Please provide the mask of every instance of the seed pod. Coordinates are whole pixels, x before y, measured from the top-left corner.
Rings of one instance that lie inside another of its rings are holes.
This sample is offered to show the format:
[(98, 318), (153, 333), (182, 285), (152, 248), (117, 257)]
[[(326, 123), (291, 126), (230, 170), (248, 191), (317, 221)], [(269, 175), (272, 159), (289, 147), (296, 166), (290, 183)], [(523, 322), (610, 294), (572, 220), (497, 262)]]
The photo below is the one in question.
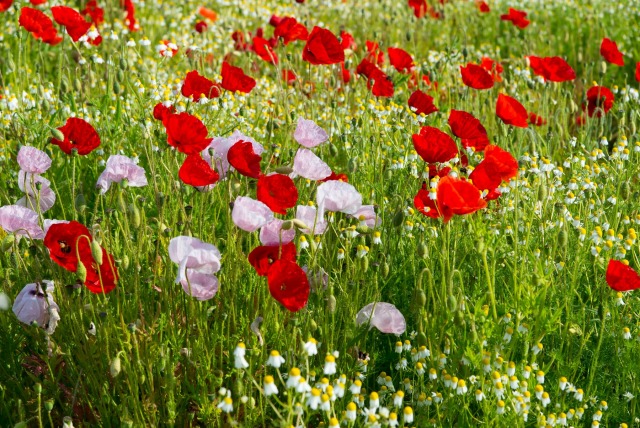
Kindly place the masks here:
[(390, 268), (389, 264), (385, 261), (382, 265), (382, 274), (383, 278), (387, 278), (390, 272)]
[(117, 95), (121, 94), (122, 90), (122, 89), (118, 81), (114, 81), (113, 84), (113, 91), (115, 95)]
[(457, 309), (457, 301), (456, 297), (452, 294), (447, 299), (447, 306), (449, 310), (453, 312), (454, 311)]
[(330, 155), (334, 157), (338, 155), (339, 152), (338, 151), (337, 147), (333, 144), (329, 144), (329, 149)]
[(134, 228), (138, 229), (140, 227), (141, 223), (141, 214), (136, 204), (130, 204), (129, 207), (130, 220)]
[(327, 308), (331, 313), (335, 312), (336, 308), (336, 304), (337, 304), (335, 296), (332, 294), (328, 296), (327, 303)]
[(402, 209), (398, 209), (398, 210), (394, 215), (392, 222), (393, 226), (397, 228), (401, 227), (404, 223), (405, 219), (405, 215)]
[(86, 281), (87, 276), (87, 272), (86, 268), (83, 263), (79, 260), (78, 259), (76, 273), (79, 280), (83, 283)]
[(124, 72), (122, 70), (118, 70), (116, 73), (116, 78), (117, 82), (123, 82), (123, 81), (125, 77)]
[(115, 378), (120, 374), (121, 370), (121, 361), (118, 355), (114, 358), (113, 358), (110, 364), (110, 373), (113, 379), (114, 378)]
[(64, 134), (58, 129), (56, 128), (52, 128), (50, 133), (53, 138), (58, 140), (63, 141), (65, 138)]
[(102, 249), (100, 245), (96, 240), (92, 240), (90, 245), (91, 249), (92, 256), (94, 260), (99, 266), (102, 265), (103, 261), (103, 253)]
[(54, 401), (53, 399), (49, 399), (44, 402), (44, 405), (45, 409), (47, 412), (51, 412), (54, 406)]

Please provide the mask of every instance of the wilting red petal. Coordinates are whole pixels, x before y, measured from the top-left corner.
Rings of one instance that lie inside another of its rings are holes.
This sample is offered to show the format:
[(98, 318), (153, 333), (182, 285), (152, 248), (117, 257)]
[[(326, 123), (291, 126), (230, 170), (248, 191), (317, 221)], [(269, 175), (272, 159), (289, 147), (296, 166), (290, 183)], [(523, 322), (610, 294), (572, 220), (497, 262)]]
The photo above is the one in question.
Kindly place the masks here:
[(278, 38), (282, 38), (284, 45), (287, 45), (296, 40), (307, 40), (309, 34), (307, 28), (292, 17), (283, 17), (278, 23), (274, 31), (274, 36)]
[(486, 207), (487, 203), (482, 199), (480, 190), (474, 186), (471, 182), (453, 178), (449, 176), (440, 179), (437, 190), (437, 203), (439, 208), (443, 215), (445, 222), (449, 221), (453, 215), (463, 215), (472, 213)]
[(208, 132), (207, 129), (200, 119), (188, 113), (184, 112), (179, 114), (169, 114), (163, 122), (167, 132), (167, 143), (179, 151), (188, 155), (200, 153), (208, 146), (211, 141), (207, 136)]
[(256, 84), (256, 80), (245, 74), (241, 68), (233, 66), (224, 61), (221, 69), (222, 81), (221, 86), (225, 89), (233, 92), (237, 91), (249, 94)]
[(267, 276), (273, 263), (278, 260), (287, 260), (295, 263), (296, 259), (296, 248), (294, 242), (290, 242), (281, 246), (277, 245), (271, 246), (259, 246), (252, 250), (248, 257), (249, 262), (253, 267), (258, 275), (263, 276)]
[(413, 59), (410, 54), (402, 49), (398, 48), (389, 47), (387, 51), (391, 65), (398, 71), (404, 73), (409, 73), (413, 69), (415, 65)]
[(339, 63), (344, 61), (344, 51), (337, 37), (331, 31), (315, 26), (308, 38), (302, 54), (303, 59), (311, 64), (318, 65), (325, 65)]
[(451, 110), (448, 122), (454, 135), (461, 139), (462, 145), (466, 148), (471, 147), (478, 151), (483, 151), (484, 149), (489, 143), (486, 130), (479, 120), (467, 112), (455, 110)]
[(206, 161), (202, 157), (199, 153), (188, 155), (185, 160), (179, 171), (179, 178), (186, 184), (196, 187), (206, 186), (216, 183), (219, 179), (219, 175), (216, 171), (212, 169), (211, 165)]
[(446, 162), (454, 158), (458, 153), (458, 149), (455, 142), (450, 136), (436, 128), (427, 126), (421, 128), (420, 133), (412, 135), (413, 142), (415, 150), (426, 163)]
[(496, 115), (506, 124), (524, 128), (528, 128), (528, 114), (526, 110), (519, 101), (513, 98), (503, 94), (499, 94), (496, 106)]
[(49, 17), (39, 10), (28, 7), (22, 7), (19, 19), (19, 24), (34, 36), (34, 38), (42, 40), (45, 43), (52, 45), (56, 45), (62, 41), (62, 37), (58, 35), (57, 31), (53, 25), (52, 21)]
[(261, 37), (253, 37), (253, 49), (256, 54), (263, 60), (272, 64), (277, 65), (278, 63), (278, 59), (277, 55), (267, 40)]
[(434, 105), (433, 98), (420, 90), (415, 90), (411, 95), (408, 100), (408, 105), (414, 109), (417, 115), (423, 114), (428, 115), (438, 111), (438, 108)]
[(493, 87), (494, 81), (490, 73), (482, 67), (475, 64), (469, 63), (466, 67), (460, 66), (460, 70), (463, 82), (467, 86), (472, 88), (481, 90), (485, 89), (489, 89)]
[(272, 264), (267, 277), (270, 294), (287, 309), (292, 312), (296, 312), (306, 306), (310, 290), (308, 279), (306, 274), (295, 262), (287, 260), (278, 260)]
[(601, 56), (608, 62), (620, 66), (624, 66), (624, 59), (623, 55), (619, 50), (616, 43), (610, 39), (604, 38), (601, 43), (600, 52)]
[(509, 7), (509, 13), (507, 14), (501, 15), (501, 20), (510, 21), (516, 26), (522, 29), (526, 28), (529, 25), (530, 21), (526, 19), (527, 13), (523, 11), (517, 10)]
[(59, 146), (62, 151), (67, 154), (71, 154), (73, 149), (77, 149), (77, 154), (81, 155), (85, 155), (97, 148), (100, 144), (100, 137), (91, 124), (82, 119), (72, 117), (67, 119), (67, 121), (64, 126), (57, 129), (64, 134), (65, 139), (61, 141), (54, 138), (51, 139), (51, 143)]
[(610, 260), (608, 266), (606, 274), (606, 280), (609, 286), (613, 289), (621, 292), (634, 290), (640, 288), (640, 275), (630, 267), (617, 260)]
[(231, 147), (228, 152), (227, 157), (229, 164), (235, 168), (242, 175), (253, 178), (258, 178), (261, 173), (261, 169), (260, 164), (261, 160), (261, 156), (255, 153), (252, 143), (240, 140)]
[(286, 210), (295, 206), (298, 200), (298, 191), (293, 181), (289, 176), (280, 174), (272, 174), (270, 175), (263, 175), (259, 177), (257, 184), (257, 199), (265, 204), (275, 213), (286, 214)]
[(613, 107), (614, 101), (614, 94), (607, 88), (603, 86), (593, 86), (587, 92), (587, 103), (586, 107), (589, 117), (600, 117), (608, 112)]
[(182, 95), (188, 98), (191, 97), (194, 102), (198, 102), (203, 96), (210, 99), (219, 97), (221, 92), (217, 84), (205, 77), (200, 75), (196, 70), (188, 72), (183, 83), (181, 90)]
[(54, 19), (57, 23), (65, 27), (66, 30), (74, 42), (77, 42), (80, 38), (86, 34), (91, 27), (91, 23), (87, 22), (81, 14), (72, 8), (65, 6), (55, 6), (51, 8)]
[(561, 57), (546, 57), (542, 58), (534, 56), (528, 56), (529, 63), (535, 74), (542, 77), (546, 80), (557, 82), (561, 82), (574, 80), (576, 76), (572, 67)]

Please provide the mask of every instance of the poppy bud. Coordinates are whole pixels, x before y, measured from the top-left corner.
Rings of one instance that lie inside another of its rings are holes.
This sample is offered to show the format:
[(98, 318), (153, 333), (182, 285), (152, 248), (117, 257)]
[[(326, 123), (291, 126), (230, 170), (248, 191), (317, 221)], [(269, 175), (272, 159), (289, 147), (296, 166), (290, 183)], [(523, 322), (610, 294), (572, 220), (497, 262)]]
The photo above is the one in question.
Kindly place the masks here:
[(311, 320), (309, 326), (311, 332), (315, 332), (316, 331), (318, 327), (316, 322), (314, 321), (316, 320)]
[(41, 394), (42, 390), (42, 386), (41, 383), (36, 383), (34, 386), (34, 390), (37, 394)]
[(636, 121), (634, 120), (632, 120), (630, 126), (630, 130), (632, 135), (634, 135), (636, 134), (637, 128)]
[(239, 193), (241, 191), (242, 187), (242, 183), (238, 180), (234, 178), (231, 183), (231, 187), (233, 192), (235, 193)]
[(128, 66), (127, 60), (123, 57), (119, 59), (119, 66), (120, 70), (125, 71), (127, 70)]
[(84, 283), (86, 281), (87, 273), (86, 267), (85, 267), (83, 263), (79, 260), (77, 264), (77, 268), (76, 273), (79, 280)]
[(5, 236), (3, 240), (2, 241), (1, 248), (2, 252), (6, 252), (10, 250), (12, 246), (15, 241), (15, 235), (13, 234), (8, 234), (10, 235)]
[(86, 208), (86, 201), (83, 194), (79, 193), (76, 197), (75, 202), (75, 207), (77, 212), (79, 213), (83, 213)]
[(561, 248), (566, 248), (568, 244), (568, 234), (566, 230), (565, 229), (561, 229), (559, 235), (559, 244)]
[(457, 300), (455, 296), (454, 295), (450, 295), (447, 299), (447, 305), (449, 310), (453, 312), (454, 311), (457, 309)]
[(607, 63), (605, 61), (601, 61), (599, 70), (601, 74), (601, 75), (605, 75), (607, 71)]
[(103, 253), (102, 249), (99, 244), (96, 240), (92, 240), (90, 247), (91, 247), (91, 251), (93, 258), (97, 264), (98, 266), (102, 265), (103, 261)]
[(50, 105), (47, 99), (45, 98), (42, 99), (41, 107), (43, 111), (48, 112), (50, 109)]
[(288, 166), (280, 166), (275, 169), (275, 172), (279, 173), (277, 174), (282, 174), (287, 175), (293, 172), (293, 168), (292, 168)]
[(366, 257), (364, 257), (360, 259), (362, 272), (367, 272), (369, 268), (369, 258), (365, 256)]
[(281, 226), (281, 230), (289, 230), (293, 228), (294, 226), (293, 221), (289, 220), (287, 220), (283, 222)]
[(390, 272), (390, 265), (385, 261), (382, 265), (382, 275), (384, 278), (388, 277), (388, 276)]
[(402, 209), (399, 209), (395, 214), (392, 220), (392, 222), (393, 226), (397, 228), (401, 227), (404, 223), (405, 217), (405, 215)]
[(454, 323), (459, 327), (463, 327), (465, 324), (464, 314), (461, 310), (457, 310), (454, 317)]
[(138, 229), (140, 227), (141, 223), (141, 216), (140, 211), (137, 206), (138, 205), (132, 204), (130, 204), (129, 207), (130, 220), (134, 227), (134, 228)]
[(110, 373), (113, 379), (114, 378), (115, 378), (120, 374), (121, 370), (121, 361), (118, 355), (114, 358), (113, 358), (110, 364)]
[(74, 81), (74, 90), (77, 92), (81, 92), (82, 90), (82, 84), (80, 80), (81, 79), (76, 78)]
[(236, 380), (235, 389), (235, 394), (236, 396), (240, 396), (244, 395), (244, 381), (241, 380), (243, 379), (238, 379)]
[(65, 94), (69, 92), (69, 84), (67, 79), (62, 79), (60, 87), (60, 92), (63, 94)]
[(427, 301), (426, 293), (421, 289), (417, 289), (417, 287), (414, 291), (414, 298), (413, 302), (417, 308), (423, 308), (426, 304), (426, 299)]
[(478, 253), (482, 254), (486, 251), (486, 247), (483, 237), (479, 238), (476, 244), (476, 246)]
[(122, 90), (120, 84), (119, 85), (118, 81), (114, 81), (113, 84), (113, 91), (115, 95), (117, 95), (121, 94)]
[(539, 287), (541, 282), (539, 276), (535, 273), (534, 272), (533, 279), (533, 284), (535, 287)]
[(63, 141), (65, 138), (64, 134), (59, 130), (55, 128), (52, 128), (50, 133), (53, 138), (58, 140)]
[(296, 219), (291, 220), (291, 221), (293, 225), (300, 229), (309, 229), (309, 227), (306, 223), (301, 220), (297, 219)]
[(358, 167), (357, 159), (353, 158), (350, 158), (348, 162), (348, 171), (353, 174), (354, 173), (357, 171)]
[(12, 427), (15, 428), (28, 428), (28, 426), (27, 422), (23, 421), (17, 423)]
[(327, 308), (331, 313), (335, 312), (336, 308), (336, 304), (337, 304), (335, 296), (332, 294), (328, 296), (327, 303)]
[(116, 74), (116, 81), (122, 83), (125, 77), (123, 70), (118, 70)]
[(411, 34), (410, 32), (406, 32), (405, 37), (407, 42), (410, 42), (411, 40)]
[(373, 229), (366, 225), (361, 225), (363, 226), (358, 226), (356, 229), (357, 232), (361, 234), (371, 234), (373, 231)]
[(45, 409), (47, 412), (51, 412), (54, 406), (54, 401), (53, 399), (49, 399), (44, 402), (44, 405)]
[(122, 258), (122, 266), (124, 270), (126, 270), (128, 269), (130, 264), (130, 260), (128, 256), (128, 255), (124, 254)]
[(547, 188), (545, 183), (541, 182), (539, 187), (538, 190), (538, 200), (541, 202), (545, 202), (547, 198), (548, 194), (547, 192)]
[(570, 112), (573, 114), (577, 113), (579, 111), (579, 107), (578, 106), (575, 102), (574, 100), (571, 100), (569, 105), (570, 107)]
[(123, 214), (127, 212), (127, 206), (124, 200), (124, 197), (122, 191), (118, 191), (117, 193), (117, 197), (116, 198), (118, 211)]

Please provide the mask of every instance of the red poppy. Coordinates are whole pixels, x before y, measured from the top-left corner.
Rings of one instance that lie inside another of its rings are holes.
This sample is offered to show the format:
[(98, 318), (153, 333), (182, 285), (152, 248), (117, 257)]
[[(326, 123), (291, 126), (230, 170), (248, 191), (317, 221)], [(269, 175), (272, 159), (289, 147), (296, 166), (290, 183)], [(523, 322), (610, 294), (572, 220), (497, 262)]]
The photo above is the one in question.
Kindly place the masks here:
[(391, 65), (399, 72), (404, 73), (410, 73), (415, 66), (414, 61), (410, 54), (402, 49), (398, 48), (389, 47), (387, 51)]
[(245, 74), (241, 68), (233, 66), (224, 61), (221, 69), (222, 81), (221, 86), (225, 89), (233, 92), (237, 91), (249, 94), (256, 84), (256, 80)]
[(426, 163), (441, 163), (446, 162), (456, 157), (458, 153), (457, 145), (451, 137), (445, 133), (434, 127), (426, 126), (421, 128), (420, 133), (412, 135), (413, 142), (415, 150)]
[(437, 201), (438, 207), (444, 218), (444, 222), (448, 222), (454, 215), (461, 215), (470, 214), (486, 207), (488, 203), (482, 199), (480, 190), (471, 183), (471, 182), (459, 179), (455, 179), (450, 176), (445, 176), (439, 180), (437, 191)]
[(260, 164), (261, 160), (261, 156), (255, 153), (253, 147), (252, 143), (240, 140), (233, 145), (229, 150), (227, 156), (229, 164), (235, 168), (242, 175), (253, 178), (258, 178), (261, 173), (261, 169)]
[(485, 157), (470, 174), (469, 178), (478, 189), (493, 192), (496, 198), (500, 194), (495, 191), (503, 181), (508, 181), (517, 176), (518, 170), (518, 162), (510, 153), (494, 145), (488, 145), (485, 150)]
[(216, 183), (219, 179), (219, 175), (211, 166), (208, 162), (203, 159), (200, 153), (188, 155), (182, 165), (179, 171), (179, 178), (186, 184), (197, 187), (207, 186)]
[(488, 13), (490, 12), (490, 8), (486, 1), (480, 0), (476, 2), (476, 3), (480, 12), (483, 13)]
[(30, 0), (30, 3), (35, 6), (44, 4), (49, 0)]
[(249, 262), (259, 276), (267, 276), (271, 267), (276, 260), (287, 260), (296, 263), (296, 248), (294, 242), (290, 242), (280, 246), (279, 245), (269, 246), (259, 246), (252, 250), (248, 257)]
[(129, 31), (133, 32), (138, 31), (139, 27), (135, 17), (135, 7), (132, 0), (124, 0), (124, 7), (126, 15), (125, 18), (125, 22), (128, 26)]
[(304, 47), (302, 55), (303, 59), (311, 64), (318, 65), (325, 65), (339, 63), (344, 61), (344, 51), (337, 37), (331, 31), (315, 26), (310, 34)]
[(289, 176), (281, 174), (273, 174), (269, 175), (262, 175), (258, 178), (257, 187), (257, 199), (269, 207), (273, 212), (285, 215), (287, 213), (287, 209), (296, 206), (298, 199), (298, 191), (293, 181)]
[(344, 173), (336, 173), (332, 171), (331, 175), (319, 181), (320, 182), (335, 181), (339, 181), (348, 182), (348, 176)]
[(104, 10), (100, 7), (98, 5), (96, 0), (90, 0), (85, 7), (81, 12), (84, 16), (89, 16), (92, 22), (96, 26), (100, 26), (104, 21)]
[(19, 24), (29, 32), (37, 39), (41, 39), (45, 43), (52, 45), (56, 45), (62, 41), (62, 37), (58, 35), (57, 31), (49, 17), (39, 10), (28, 7), (22, 7), (19, 19)]
[(52, 224), (49, 228), (43, 242), (49, 251), (50, 258), (56, 263), (65, 269), (72, 272), (76, 272), (78, 264), (78, 253), (83, 261), (92, 259), (90, 243), (92, 241), (92, 237), (88, 229), (83, 225), (75, 221), (67, 223), (60, 223)]
[(108, 293), (114, 289), (119, 278), (117, 268), (113, 256), (107, 253), (103, 247), (102, 252), (102, 265), (97, 266), (93, 258), (89, 266), (84, 262), (87, 273), (87, 277), (84, 284), (90, 292), (95, 294)]
[(489, 72), (493, 78), (494, 82), (501, 82), (502, 80), (501, 75), (503, 71), (503, 66), (498, 62), (488, 57), (482, 57), (480, 66)]
[(184, 112), (179, 114), (170, 114), (163, 122), (165, 126), (167, 134), (167, 141), (170, 146), (174, 147), (179, 151), (188, 155), (200, 153), (210, 144), (212, 138), (207, 138), (208, 131), (204, 124), (196, 117), (188, 113)]
[(529, 116), (529, 123), (535, 126), (543, 126), (547, 124), (547, 120), (542, 117), (530, 111)]
[(269, 63), (276, 65), (278, 64), (278, 59), (277, 55), (274, 51), (268, 40), (267, 40), (262, 37), (257, 36), (252, 39), (253, 43), (252, 49), (260, 58)]
[(269, 21), (269, 25), (276, 27), (280, 24), (285, 17), (281, 17), (274, 14), (270, 17)]
[(430, 218), (436, 219), (440, 217), (441, 215), (438, 210), (437, 205), (435, 200), (431, 199), (430, 192), (427, 188), (426, 183), (423, 183), (422, 188), (418, 192), (414, 198), (414, 205), (419, 212), (424, 215)]
[(476, 89), (483, 90), (492, 88), (494, 84), (494, 81), (490, 73), (482, 67), (473, 63), (469, 63), (466, 67), (460, 66), (460, 70), (463, 82), (467, 86)]
[(345, 31), (341, 31), (340, 35), (341, 45), (343, 49), (344, 50), (345, 50), (349, 49), (353, 51), (357, 48), (354, 37), (349, 33)]
[(636, 81), (640, 82), (640, 62), (636, 63), (635, 77)]
[(208, 25), (205, 21), (197, 21), (194, 27), (195, 31), (201, 34), (207, 31)]
[(461, 140), (462, 145), (466, 148), (471, 147), (476, 151), (483, 151), (489, 143), (489, 141), (486, 130), (479, 120), (477, 119), (469, 113), (462, 111), (452, 110), (448, 119), (448, 122), (453, 134)]
[(154, 106), (153, 113), (154, 120), (155, 119), (164, 122), (164, 121), (170, 114), (174, 114), (176, 111), (175, 107), (173, 106), (166, 107), (163, 103), (159, 103)]
[(374, 64), (365, 58), (360, 63), (357, 68), (357, 73), (368, 78), (368, 87), (371, 88), (373, 95), (383, 97), (392, 97), (394, 93), (393, 83), (385, 73)]
[(413, 10), (415, 17), (420, 18), (424, 17), (428, 9), (427, 5), (426, 0), (408, 0), (408, 4), (411, 9), (413, 9)]
[(294, 71), (293, 71), (289, 69), (283, 69), (282, 72), (282, 77), (284, 81), (288, 84), (292, 84), (296, 82), (297, 77)]
[(218, 16), (216, 12), (215, 11), (202, 6), (201, 5), (198, 9), (198, 14), (199, 14), (203, 17), (212, 21), (213, 22), (217, 21)]
[(270, 294), (287, 309), (292, 312), (296, 312), (306, 306), (310, 290), (308, 279), (306, 274), (295, 262), (287, 260), (278, 260), (274, 262), (269, 270), (267, 277)]
[(13, 0), (0, 0), (0, 12), (4, 12), (10, 8), (13, 3)]
[(634, 290), (640, 288), (640, 275), (630, 267), (622, 262), (617, 260), (610, 260), (607, 268), (606, 275), (607, 284), (614, 290), (621, 292)]
[(65, 27), (66, 30), (74, 42), (77, 42), (80, 38), (86, 34), (91, 27), (91, 23), (86, 21), (82, 15), (72, 8), (64, 6), (53, 6), (51, 10), (54, 20), (59, 24)]
[(198, 102), (202, 97), (210, 99), (213, 98), (217, 98), (221, 93), (219, 85), (205, 77), (200, 75), (196, 70), (188, 72), (183, 83), (181, 90), (182, 95), (188, 98), (191, 97), (194, 102)]
[(529, 56), (527, 58), (531, 67), (536, 75), (540, 76), (547, 80), (555, 82), (561, 82), (574, 80), (576, 76), (575, 72), (569, 64), (565, 60), (560, 57), (545, 57), (541, 58), (536, 56)]
[(414, 109), (416, 114), (418, 115), (422, 114), (427, 115), (438, 111), (438, 108), (434, 104), (434, 99), (430, 96), (420, 90), (415, 90), (411, 95), (408, 100), (408, 105)]
[(345, 84), (349, 83), (351, 79), (351, 75), (350, 71), (346, 68), (344, 62), (339, 65), (341, 65), (340, 76), (342, 80)]
[(371, 41), (367, 40), (365, 44), (366, 46), (367, 54), (368, 55), (364, 58), (380, 67), (384, 66), (384, 54), (380, 48), (378, 43)]
[(280, 20), (274, 31), (274, 36), (278, 38), (282, 38), (284, 45), (287, 45), (292, 42), (298, 40), (306, 40), (309, 36), (307, 28), (292, 17), (285, 17)]
[(600, 48), (600, 53), (603, 58), (608, 62), (620, 66), (624, 66), (624, 59), (623, 54), (618, 50), (617, 43), (605, 37), (602, 41)]
[(62, 141), (55, 138), (50, 139), (51, 143), (59, 146), (62, 151), (67, 154), (72, 154), (72, 150), (76, 149), (78, 155), (86, 155), (98, 147), (101, 142), (98, 134), (91, 124), (82, 119), (72, 117), (67, 119), (65, 125), (57, 129), (62, 132), (65, 137)]
[(614, 101), (614, 94), (607, 88), (603, 86), (593, 86), (587, 92), (587, 106), (583, 105), (583, 109), (586, 107), (589, 117), (601, 117), (609, 111), (613, 107)]
[(501, 119), (503, 123), (523, 128), (528, 128), (528, 113), (521, 103), (514, 98), (503, 94), (499, 94), (496, 105), (496, 115)]
[(521, 29), (525, 28), (529, 25), (530, 21), (526, 19), (527, 13), (523, 11), (517, 10), (509, 7), (509, 13), (500, 16), (501, 20), (510, 21), (516, 26)]

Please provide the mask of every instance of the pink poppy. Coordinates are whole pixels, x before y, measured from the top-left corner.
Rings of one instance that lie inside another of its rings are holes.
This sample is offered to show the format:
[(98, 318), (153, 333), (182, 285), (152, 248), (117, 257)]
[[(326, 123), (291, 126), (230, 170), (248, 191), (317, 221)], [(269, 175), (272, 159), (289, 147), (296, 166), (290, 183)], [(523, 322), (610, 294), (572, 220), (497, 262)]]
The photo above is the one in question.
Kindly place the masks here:
[(17, 205), (10, 205), (6, 206), (0, 207), (0, 227), (9, 233), (13, 233), (17, 236), (28, 236), (32, 239), (43, 239), (45, 235), (44, 231), (40, 227), (38, 223), (38, 215), (33, 210)]
[(194, 237), (182, 236), (171, 239), (169, 246), (169, 255), (171, 260), (179, 265), (178, 275), (175, 282), (181, 284), (185, 292), (191, 296), (199, 300), (207, 300), (213, 298), (218, 289), (218, 279), (214, 274), (220, 270), (221, 264), (221, 255), (218, 249), (213, 245), (202, 241)]
[(235, 201), (232, 212), (232, 220), (237, 227), (248, 232), (253, 232), (270, 223), (274, 218), (272, 211), (263, 203), (248, 197), (239, 196)]
[(294, 158), (294, 161), (292, 179), (296, 176), (300, 176), (307, 179), (316, 181), (324, 179), (330, 176), (332, 172), (330, 167), (310, 150), (299, 148)]
[(325, 210), (336, 212), (341, 212), (353, 215), (359, 210), (362, 205), (362, 196), (351, 184), (340, 181), (329, 181), (321, 184), (317, 189), (317, 194), (316, 198), (319, 212), (319, 216), (323, 216)]
[(404, 317), (400, 311), (392, 304), (383, 302), (375, 302), (367, 305), (360, 310), (356, 316), (356, 325), (370, 324), (370, 328), (375, 327), (380, 331), (384, 333), (392, 333), (398, 335), (404, 334), (406, 327), (406, 322)]
[(18, 186), (21, 191), (29, 195), (35, 196), (44, 188), (50, 187), (50, 181), (38, 174), (26, 172), (25, 170), (20, 170), (18, 174)]
[(100, 189), (100, 194), (105, 194), (114, 182), (119, 183), (126, 178), (128, 187), (140, 187), (148, 185), (144, 168), (137, 165), (135, 161), (125, 156), (119, 155), (111, 155), (107, 161), (105, 169), (99, 177), (97, 183), (96, 187)]
[(47, 171), (51, 165), (52, 161), (50, 157), (44, 152), (34, 147), (28, 146), (24, 146), (20, 148), (17, 158), (18, 163), (21, 169), (28, 173), (35, 174), (41, 174)]
[(58, 318), (59, 307), (53, 299), (54, 284), (52, 281), (44, 280), (40, 283), (31, 283), (26, 285), (20, 292), (16, 298), (13, 305), (13, 312), (20, 321), (28, 325), (30, 325), (35, 322), (42, 328), (47, 328), (49, 333), (53, 333), (56, 325), (49, 325), (52, 321), (57, 324)]
[(286, 244), (294, 240), (296, 233), (295, 227), (284, 231), (281, 229), (284, 221), (279, 219), (274, 219), (260, 229), (259, 239), (263, 246), (271, 246), (283, 244)]
[(44, 186), (39, 190), (39, 194), (27, 193), (26, 192), (25, 196), (18, 200), (15, 205), (27, 208), (36, 212), (36, 208), (39, 203), (39, 209), (42, 214), (47, 211), (54, 206), (56, 200), (56, 196), (54, 192), (49, 186)]
[(327, 133), (313, 121), (300, 118), (299, 117), (296, 129), (294, 133), (294, 139), (303, 146), (308, 148), (312, 148), (326, 142), (329, 138)]
[(324, 233), (328, 225), (328, 224), (324, 216), (318, 216), (317, 210), (315, 206), (302, 205), (298, 205), (296, 212), (296, 219), (301, 221), (308, 226), (308, 229), (303, 229), (302, 232), (306, 234), (313, 234), (315, 235)]
[(382, 220), (376, 213), (373, 205), (363, 205), (351, 216), (357, 219), (365, 222), (367, 226), (373, 228), (382, 224)]

